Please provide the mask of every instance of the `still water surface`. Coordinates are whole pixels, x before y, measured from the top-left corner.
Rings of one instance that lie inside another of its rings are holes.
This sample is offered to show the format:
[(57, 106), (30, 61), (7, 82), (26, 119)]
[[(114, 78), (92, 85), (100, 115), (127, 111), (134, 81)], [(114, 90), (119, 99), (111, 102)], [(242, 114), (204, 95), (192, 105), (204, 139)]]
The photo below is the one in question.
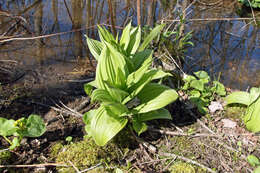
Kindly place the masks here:
[[(42, 69), (55, 68), (57, 72), (62, 73), (73, 71), (78, 66), (79, 62), (86, 60), (90, 57), (86, 44), (84, 34), (97, 39), (96, 24), (105, 24), (110, 25), (112, 21), (119, 28), (124, 26), (128, 21), (132, 20), (135, 26), (137, 22), (136, 15), (136, 1), (126, 0), (111, 0), (111, 11), (107, 0), (7, 0), (5, 1), (0, 1), (1, 8), (0, 15), (0, 34), (2, 38), (11, 36), (20, 37), (34, 37), (57, 33), (61, 34), (40, 39), (26, 40), (17, 40), (8, 42), (0, 43), (0, 60), (13, 60), (18, 61), (23, 68), (27, 69), (38, 68)], [(176, 4), (176, 0), (141, 0), (141, 21), (143, 25), (147, 25), (154, 26), (156, 22), (167, 19), (177, 19), (176, 10), (185, 10), (187, 22), (185, 26), (185, 33), (193, 29), (193, 39), (194, 47), (189, 48), (185, 57), (186, 64), (184, 70), (189, 73), (195, 70), (206, 70), (216, 79), (220, 73), (220, 80), (230, 87), (241, 89), (245, 89), (250, 86), (260, 86), (260, 28), (255, 26), (253, 20), (232, 20), (241, 17), (237, 13), (240, 6), (233, 0), (218, 1), (214, 0), (208, 1), (200, 1), (196, 2), (187, 0), (183, 0)], [(220, 20), (207, 20), (214, 18), (232, 18), (230, 21)], [(199, 21), (189, 21), (189, 19), (204, 19)], [(48, 73), (45, 80), (48, 81)], [(255, 15), (260, 18), (256, 13)]]

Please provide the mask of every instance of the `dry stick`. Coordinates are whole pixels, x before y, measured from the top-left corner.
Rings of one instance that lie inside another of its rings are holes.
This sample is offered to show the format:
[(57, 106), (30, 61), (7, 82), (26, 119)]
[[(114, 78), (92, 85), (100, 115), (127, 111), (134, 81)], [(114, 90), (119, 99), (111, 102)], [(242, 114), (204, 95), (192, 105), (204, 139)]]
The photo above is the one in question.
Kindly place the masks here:
[(222, 138), (221, 136), (214, 134), (203, 133), (193, 134), (189, 134), (177, 132), (169, 131), (162, 130), (151, 128), (148, 129), (153, 132), (157, 132), (161, 134), (163, 134), (175, 136), (188, 136), (193, 138), (196, 137), (211, 137)]
[[(83, 28), (73, 30), (69, 31), (56, 33), (52, 34), (44, 35), (32, 37), (17, 38), (16, 36), (16, 38), (12, 38), (3, 40), (0, 40), (0, 43), (8, 42), (13, 41), (17, 41), (32, 40), (45, 38), (57, 36), (66, 34), (80, 31), (89, 29), (94, 28), (98, 25), (94, 25), (92, 26), (91, 26)], [(102, 25), (104, 24), (99, 24)]]
[(80, 173), (79, 169), (70, 161), (69, 162), (75, 170), (77, 173)]
[(249, 4), (252, 14), (252, 15), (255, 25), (257, 25), (257, 24), (254, 13), (251, 3), (249, 0), (247, 0)]
[[(159, 150), (158, 154), (164, 156), (168, 157), (172, 157), (180, 159), (189, 163), (192, 163), (193, 164), (201, 167), (212, 173), (214, 173), (216, 172), (206, 166), (199, 163), (195, 161), (182, 156), (177, 155), (172, 153), (168, 153), (160, 152)], [(157, 149), (156, 147), (146, 142), (142, 139), (136, 136), (132, 130), (131, 128), (130, 130), (132, 134), (136, 140), (136, 141), (140, 143), (150, 151), (153, 153), (156, 153)]]
[(102, 163), (98, 163), (97, 165), (91, 167), (84, 170), (80, 171), (80, 173), (83, 173), (94, 169), (102, 165)]
[(62, 104), (64, 103), (60, 101), (60, 105), (61, 103), (63, 107), (64, 107), (75, 115), (75, 116), (80, 118), (84, 116), (80, 113), (71, 108), (70, 108), (64, 104)]
[(210, 6), (214, 6), (219, 4), (224, 0), (220, 0), (214, 3), (209, 4), (202, 2), (198, 0), (197, 1), (197, 2), (203, 5)]
[(188, 163), (190, 163), (198, 166), (202, 168), (207, 170), (208, 172), (212, 173), (216, 173), (216, 171), (214, 171), (211, 169), (207, 167), (206, 166), (199, 163), (195, 161), (182, 156), (177, 155), (172, 153), (169, 153), (159, 152), (159, 155), (168, 157), (172, 157), (183, 160), (184, 161)]
[(66, 165), (63, 163), (45, 163), (43, 164), (38, 164), (22, 165), (0, 165), (0, 168), (19, 168), (34, 167), (46, 167), (50, 166), (59, 167), (72, 167), (68, 165)]
[(140, 1), (142, 0), (137, 0), (137, 15), (138, 25), (141, 26), (141, 2)]
[[(251, 20), (254, 18), (209, 18), (201, 19), (203, 18), (200, 18), (196, 19), (189, 19), (185, 20), (188, 22), (191, 21), (189, 22), (194, 21), (230, 21), (245, 20)], [(172, 19), (173, 20), (169, 19), (163, 19), (162, 21), (176, 22), (180, 22), (180, 20), (178, 19), (174, 19), (176, 20)]]

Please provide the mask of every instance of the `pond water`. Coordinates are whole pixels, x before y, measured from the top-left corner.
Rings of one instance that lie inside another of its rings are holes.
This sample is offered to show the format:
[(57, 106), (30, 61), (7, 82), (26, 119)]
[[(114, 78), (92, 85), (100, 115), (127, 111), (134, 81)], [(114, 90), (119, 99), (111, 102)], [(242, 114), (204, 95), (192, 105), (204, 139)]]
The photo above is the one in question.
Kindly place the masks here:
[[(88, 68), (86, 65), (90, 55), (87, 49), (84, 34), (97, 39), (96, 24), (103, 24), (108, 25), (113, 24), (120, 30), (128, 21), (132, 20), (135, 26), (137, 22), (136, 15), (136, 1), (126, 0), (113, 0), (109, 1), (105, 0), (7, 0), (5, 1), (0, 1), (0, 36), (2, 37), (0, 41), (0, 60), (10, 60), (18, 62), (20, 68), (25, 70), (40, 69), (39, 73), (41, 73), (40, 80), (47, 84), (52, 81), (55, 82), (56, 78), (52, 78), (53, 74), (65, 74), (71, 72), (76, 72), (83, 68)], [(141, 21), (143, 25), (147, 25), (154, 26), (157, 21), (177, 19), (176, 9), (185, 9), (185, 14), (187, 21), (185, 28), (185, 33), (193, 29), (193, 39), (194, 47), (189, 48), (185, 56), (186, 64), (184, 68), (187, 73), (198, 70), (205, 70), (209, 72), (211, 76), (217, 78), (220, 74), (220, 79), (226, 86), (239, 89), (245, 89), (252, 86), (260, 86), (260, 28), (255, 25), (253, 20), (240, 20), (238, 13), (242, 14), (239, 4), (233, 0), (218, 1), (220, 0), (204, 0), (196, 1), (184, 0), (176, 2), (176, 0), (141, 0)], [(36, 36), (46, 35), (48, 37), (40, 38)], [(260, 16), (255, 11), (255, 15), (259, 20)], [(228, 18), (231, 20), (223, 20), (223, 18)], [(252, 14), (249, 10), (248, 15)], [(110, 7), (108, 3), (111, 2)]]

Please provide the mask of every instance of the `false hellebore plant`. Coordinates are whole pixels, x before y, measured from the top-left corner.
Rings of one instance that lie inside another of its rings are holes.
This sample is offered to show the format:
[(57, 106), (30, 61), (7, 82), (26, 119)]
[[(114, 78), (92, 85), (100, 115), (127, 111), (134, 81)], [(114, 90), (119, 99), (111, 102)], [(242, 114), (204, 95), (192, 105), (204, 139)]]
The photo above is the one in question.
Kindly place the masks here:
[(160, 25), (153, 29), (149, 35), (145, 38), (141, 44), (141, 27), (131, 27), (130, 22), (122, 32), (121, 39), (116, 38), (107, 30), (99, 26), (99, 36), (101, 41), (94, 40), (87, 37), (87, 43), (91, 52), (97, 61), (96, 77), (95, 81), (85, 84), (84, 88), (87, 94), (91, 96), (91, 101), (101, 103), (98, 109), (91, 110), (84, 115), (83, 119), (86, 125), (85, 128), (89, 136), (93, 137), (97, 145), (103, 146), (126, 126), (128, 122), (131, 123), (134, 130), (139, 135), (147, 129), (146, 121), (157, 119), (171, 119), (171, 115), (164, 107), (178, 98), (177, 92), (169, 87), (159, 84), (153, 81), (171, 75), (158, 69), (151, 69), (152, 60), (152, 50), (145, 49), (148, 45), (160, 32), (164, 25)]

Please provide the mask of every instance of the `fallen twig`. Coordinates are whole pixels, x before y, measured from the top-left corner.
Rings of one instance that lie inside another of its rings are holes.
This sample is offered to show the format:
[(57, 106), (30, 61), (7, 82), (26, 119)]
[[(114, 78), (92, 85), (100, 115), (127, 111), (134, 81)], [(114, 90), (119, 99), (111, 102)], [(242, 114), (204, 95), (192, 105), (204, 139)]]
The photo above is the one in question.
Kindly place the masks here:
[(21, 165), (0, 165), (0, 168), (19, 168), (34, 167), (48, 167), (52, 166), (57, 167), (72, 167), (63, 163), (45, 163), (43, 164), (37, 164)]
[(163, 156), (176, 158), (184, 161), (188, 163), (190, 163), (198, 166), (202, 168), (207, 170), (208, 172), (212, 173), (216, 173), (216, 171), (214, 171), (208, 167), (202, 164), (188, 158), (181, 156), (171, 153), (159, 152), (159, 155)]

